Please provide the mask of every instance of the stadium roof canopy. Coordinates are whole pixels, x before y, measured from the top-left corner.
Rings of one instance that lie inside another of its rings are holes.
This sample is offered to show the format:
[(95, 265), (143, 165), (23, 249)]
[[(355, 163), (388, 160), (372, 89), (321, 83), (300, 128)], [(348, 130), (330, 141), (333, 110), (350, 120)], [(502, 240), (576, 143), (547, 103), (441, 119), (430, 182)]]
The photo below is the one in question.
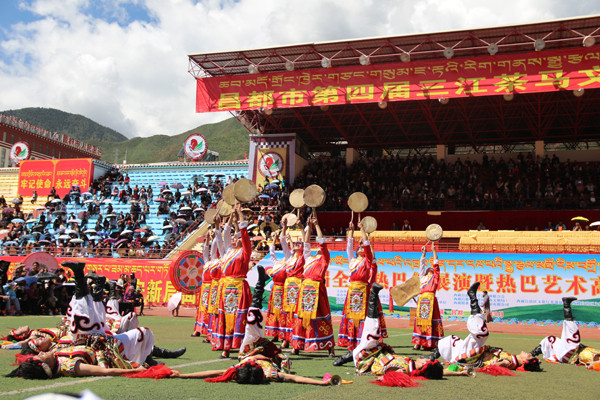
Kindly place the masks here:
[[(558, 67), (542, 76), (538, 69), (536, 76), (555, 80), (550, 88), (541, 80), (535, 81), (536, 90), (518, 90), (518, 85), (508, 91), (495, 91), (483, 96), (460, 96), (430, 95), (393, 101), (346, 102), (342, 104), (313, 103), (303, 106), (285, 106), (275, 103), (229, 110), (252, 132), (265, 134), (296, 133), (314, 151), (324, 151), (340, 145), (357, 148), (403, 149), (435, 146), (440, 144), (478, 148), (485, 145), (511, 145), (542, 140), (547, 143), (579, 143), (599, 140), (600, 91), (595, 89), (600, 83), (587, 86), (571, 77), (571, 85)], [(509, 65), (515, 66), (524, 57), (545, 57), (545, 61), (551, 66), (553, 58), (561, 58), (565, 66), (578, 56), (588, 61), (587, 77), (593, 80), (600, 71), (600, 46), (595, 43), (600, 34), (600, 16), (594, 16), (530, 24), (470, 30), (297, 45), (260, 49), (189, 55), (189, 71), (200, 82), (241, 80), (260, 75), (268, 76), (337, 71), (361, 68), (374, 68), (424, 66), (432, 70), (438, 61), (448, 71), (449, 63), (496, 63), (495, 70), (488, 75), (497, 75), (499, 67), (507, 75), (516, 72)]]

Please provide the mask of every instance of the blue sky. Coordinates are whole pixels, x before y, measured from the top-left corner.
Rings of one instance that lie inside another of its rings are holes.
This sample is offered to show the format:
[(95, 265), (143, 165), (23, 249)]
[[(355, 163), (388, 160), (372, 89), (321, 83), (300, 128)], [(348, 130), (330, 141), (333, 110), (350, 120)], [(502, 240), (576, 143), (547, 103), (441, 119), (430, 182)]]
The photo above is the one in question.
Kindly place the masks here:
[[(150, 24), (158, 22), (151, 14), (144, 1), (102, 0), (84, 1), (79, 10), (81, 14), (93, 19), (119, 25), (121, 27), (126, 27), (135, 21)], [(0, 0), (0, 41), (8, 40), (14, 32), (15, 25), (25, 25), (48, 18), (48, 15), (38, 13), (31, 7), (36, 1), (26, 0)], [(0, 59), (7, 63), (12, 63), (10, 56), (0, 48)], [(68, 19), (56, 18), (56, 20), (66, 24), (70, 23)], [(27, 62), (31, 62), (31, 58), (26, 58)]]
[(9, 25), (11, 25), (16, 22), (30, 22), (36, 18), (28, 11), (20, 7), (19, 6), (20, 2), (15, 0), (5, 0), (0, 3), (0, 24), (2, 27), (2, 31), (5, 31), (5, 28)]
[(227, 113), (195, 114), (195, 81), (188, 71), (188, 54), (268, 47), (291, 44), (509, 25), (596, 14), (600, 13), (600, 0), (582, 0), (575, 2), (555, 0), (439, 0), (92, 0), (0, 0), (0, 111), (28, 107), (48, 107), (86, 116), (129, 137), (179, 134), (202, 124), (215, 122), (231, 116)]
[[(136, 20), (151, 22), (153, 19), (149, 14), (149, 10), (143, 1), (126, 2), (108, 1), (91, 1), (82, 8), (85, 13), (101, 19), (125, 25), (130, 22)], [(0, 24), (3, 28), (18, 22), (22, 23), (26, 23), (43, 18), (44, 16), (32, 12), (31, 7), (32, 2), (27, 0), (2, 0), (0, 3)]]

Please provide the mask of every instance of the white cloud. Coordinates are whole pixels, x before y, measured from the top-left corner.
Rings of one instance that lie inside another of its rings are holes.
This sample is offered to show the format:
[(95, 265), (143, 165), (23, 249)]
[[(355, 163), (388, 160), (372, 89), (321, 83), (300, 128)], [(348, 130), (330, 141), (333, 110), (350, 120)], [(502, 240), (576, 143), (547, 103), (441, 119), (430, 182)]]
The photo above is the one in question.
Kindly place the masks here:
[[(228, 118), (229, 114), (195, 114), (195, 81), (187, 71), (187, 54), (264, 47), (288, 44), (451, 30), (531, 22), (596, 13), (600, 10), (600, 1), (585, 1), (569, 4), (555, 0), (506, 0), (502, 2), (483, 0), (428, 0), (406, 1), (378, 0), (305, 0), (301, 2), (288, 0), (193, 1), (189, 0), (126, 0), (96, 2), (89, 0), (37, 0), (23, 3), (41, 19), (8, 27), (8, 39), (0, 43), (5, 59), (0, 58), (0, 84), (3, 89), (0, 98), (0, 109), (31, 107), (50, 107), (84, 115), (129, 136), (150, 136), (156, 134), (179, 134), (198, 125)], [(136, 15), (127, 13), (131, 4), (144, 8), (151, 19), (132, 20)]]

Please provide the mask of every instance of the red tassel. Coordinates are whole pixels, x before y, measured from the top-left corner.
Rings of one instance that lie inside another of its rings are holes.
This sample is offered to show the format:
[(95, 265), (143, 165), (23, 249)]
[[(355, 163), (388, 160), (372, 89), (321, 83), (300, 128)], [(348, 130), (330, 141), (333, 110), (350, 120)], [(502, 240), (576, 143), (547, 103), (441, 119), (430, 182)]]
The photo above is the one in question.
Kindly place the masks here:
[(206, 377), (205, 382), (215, 383), (222, 382), (228, 382), (235, 379), (237, 375), (237, 371), (236, 367), (229, 367), (231, 368), (227, 369), (225, 373), (221, 376), (213, 378), (207, 378)]
[(395, 387), (415, 387), (420, 386), (420, 383), (414, 381), (408, 375), (401, 372), (395, 371), (391, 371), (384, 374), (381, 381), (372, 381), (372, 383), (382, 386)]
[(156, 365), (142, 371), (125, 374), (123, 376), (130, 378), (152, 378), (157, 380), (169, 377), (173, 374), (172, 370), (165, 365)]
[(479, 369), (476, 371), (486, 374), (494, 376), (519, 376), (507, 368), (495, 365), (490, 365)]
[(23, 355), (19, 353), (16, 353), (15, 356), (15, 361), (12, 365), (14, 366), (22, 364), (25, 361), (34, 356), (30, 355)]

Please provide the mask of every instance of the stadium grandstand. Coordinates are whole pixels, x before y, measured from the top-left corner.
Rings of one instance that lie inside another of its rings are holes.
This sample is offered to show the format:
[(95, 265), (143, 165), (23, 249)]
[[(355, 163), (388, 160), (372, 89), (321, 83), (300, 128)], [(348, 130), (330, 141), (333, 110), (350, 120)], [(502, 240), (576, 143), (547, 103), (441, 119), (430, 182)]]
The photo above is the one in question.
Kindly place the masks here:
[[(370, 211), (405, 211), (382, 217), (383, 229), (393, 229), (408, 218), (413, 228), (423, 229), (434, 222), (452, 229), (475, 229), (481, 221), (491, 229), (545, 230), (549, 219), (555, 224), (577, 216), (583, 208), (597, 218), (595, 193), (599, 155), (597, 125), (598, 104), (594, 88), (595, 72), (587, 74), (575, 60), (592, 59), (597, 55), (594, 36), (600, 20), (595, 17), (532, 24), (463, 31), (311, 44), (190, 56), (190, 72), (198, 79), (198, 111), (231, 110), (250, 132), (268, 139), (271, 134), (296, 134), (295, 165), (299, 167), (291, 180), (295, 188), (318, 182), (329, 192), (324, 210), (347, 211), (346, 198), (354, 191), (370, 192)], [(340, 229), (340, 225), (334, 217), (327, 228)], [(413, 210), (444, 211), (433, 214)], [(525, 213), (506, 213), (524, 209)]]

